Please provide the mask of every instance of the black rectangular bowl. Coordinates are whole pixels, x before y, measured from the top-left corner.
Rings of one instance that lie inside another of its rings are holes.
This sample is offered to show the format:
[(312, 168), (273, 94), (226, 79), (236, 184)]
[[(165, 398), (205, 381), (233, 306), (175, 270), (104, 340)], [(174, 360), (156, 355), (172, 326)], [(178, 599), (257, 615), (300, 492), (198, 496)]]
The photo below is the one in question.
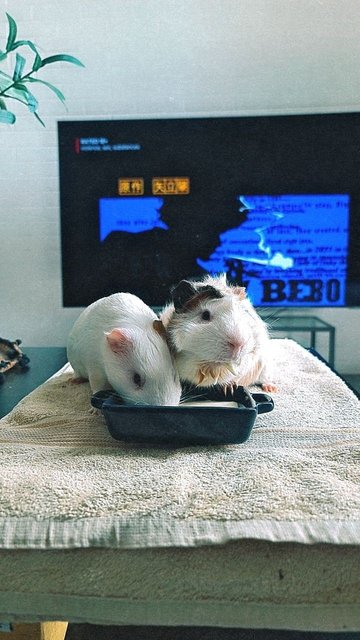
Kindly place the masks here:
[[(116, 393), (109, 391), (100, 391), (93, 395), (91, 401), (92, 405), (102, 411), (111, 436), (117, 440), (174, 446), (238, 444), (247, 441), (258, 414), (265, 413), (273, 410), (274, 404), (270, 396), (263, 393), (251, 393), (243, 387), (236, 388), (231, 396), (225, 395), (222, 389), (215, 387), (196, 394), (192, 400), (194, 402), (210, 401), (214, 404), (207, 406), (154, 406), (126, 405)], [(216, 403), (235, 401), (238, 407), (216, 406)]]

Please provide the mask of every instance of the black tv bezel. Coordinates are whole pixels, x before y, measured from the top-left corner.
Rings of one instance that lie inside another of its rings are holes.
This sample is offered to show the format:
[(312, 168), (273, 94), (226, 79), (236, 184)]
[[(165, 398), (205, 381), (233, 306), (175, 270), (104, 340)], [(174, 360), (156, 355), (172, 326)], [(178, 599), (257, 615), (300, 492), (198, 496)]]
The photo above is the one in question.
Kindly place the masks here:
[[(63, 307), (85, 306), (91, 301), (87, 299), (74, 304), (74, 297), (67, 296), (65, 284), (67, 265), (63, 258), (66, 245), (66, 222), (63, 218), (63, 213), (64, 206), (68, 206), (67, 197), (62, 187), (62, 183), (66, 177), (67, 171), (64, 172), (64, 151), (61, 144), (61, 139), (66, 129), (70, 132), (81, 131), (84, 136), (89, 135), (92, 129), (103, 130), (108, 127), (113, 130), (120, 123), (128, 128), (134, 124), (143, 126), (145, 122), (149, 126), (164, 123), (172, 126), (176, 123), (187, 123), (211, 125), (212, 121), (235, 121), (245, 124), (253, 124), (260, 121), (270, 123), (281, 122), (285, 125), (295, 121), (312, 122), (312, 129), (315, 137), (320, 121), (342, 120), (344, 129), (348, 129), (348, 124), (352, 122), (360, 136), (360, 112), (349, 111), (351, 112), (330, 112), (279, 114), (241, 115), (173, 116), (144, 118), (140, 117), (105, 119), (67, 120), (58, 121), (59, 149), (59, 158), (61, 166), (59, 170), (60, 180), (61, 240), (63, 286)], [(353, 278), (348, 286), (349, 292), (344, 305), (278, 305), (274, 304), (258, 305), (259, 309), (266, 308), (290, 310), (291, 309), (301, 310), (321, 308), (355, 308), (360, 306), (360, 264), (353, 264), (353, 273), (357, 274), (357, 279)], [(349, 233), (349, 256), (360, 255), (360, 234), (356, 234), (356, 228), (360, 223), (360, 188), (356, 191), (346, 190), (337, 186), (332, 192), (350, 192), (352, 200)], [(152, 301), (152, 306), (159, 308), (167, 301), (164, 299)], [(309, 188), (302, 191), (308, 193), (324, 192), (324, 190)], [(265, 191), (269, 195), (278, 195), (280, 189), (268, 190)], [(259, 188), (245, 190), (255, 195), (259, 193)], [(351, 144), (356, 145), (354, 137)], [(299, 189), (293, 191), (298, 194)], [(195, 275), (191, 273), (183, 275)]]

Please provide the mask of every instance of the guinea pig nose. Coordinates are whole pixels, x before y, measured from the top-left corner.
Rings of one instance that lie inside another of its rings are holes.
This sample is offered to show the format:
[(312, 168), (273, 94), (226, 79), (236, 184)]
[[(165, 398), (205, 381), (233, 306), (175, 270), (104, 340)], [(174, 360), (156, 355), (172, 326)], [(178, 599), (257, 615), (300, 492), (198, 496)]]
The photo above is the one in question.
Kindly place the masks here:
[(233, 339), (228, 340), (227, 345), (230, 349), (230, 353), (232, 356), (238, 354), (242, 349), (244, 345), (243, 341), (239, 339), (231, 338)]

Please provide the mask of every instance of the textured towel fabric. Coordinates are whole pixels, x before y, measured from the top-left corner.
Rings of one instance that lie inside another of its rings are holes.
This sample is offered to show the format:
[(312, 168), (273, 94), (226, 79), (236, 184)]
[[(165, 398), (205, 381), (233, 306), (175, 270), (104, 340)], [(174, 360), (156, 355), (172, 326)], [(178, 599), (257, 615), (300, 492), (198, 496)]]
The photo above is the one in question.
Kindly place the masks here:
[[(0, 620), (63, 619), (76, 622), (88, 622), (101, 624), (187, 626), (295, 629), (331, 631), (360, 630), (360, 555), (357, 547), (326, 544), (307, 545), (249, 540), (240, 540), (228, 544), (185, 548), (129, 549), (4, 550), (0, 550)], [(200, 637), (213, 638), (212, 633), (205, 633)], [(185, 628), (183, 637), (189, 637)]]
[(275, 410), (259, 417), (248, 441), (240, 445), (177, 449), (153, 448), (114, 441), (108, 434), (103, 416), (89, 416), (89, 385), (69, 385), (71, 369), (69, 365), (22, 401), (11, 413), (0, 421), (1, 462), (0, 467), (0, 544), (2, 548), (52, 549), (87, 547), (130, 548), (209, 545), (247, 538), (285, 542), (355, 544), (360, 543), (360, 403), (346, 385), (322, 362), (291, 340), (272, 340), (272, 354), (279, 391), (274, 395)]

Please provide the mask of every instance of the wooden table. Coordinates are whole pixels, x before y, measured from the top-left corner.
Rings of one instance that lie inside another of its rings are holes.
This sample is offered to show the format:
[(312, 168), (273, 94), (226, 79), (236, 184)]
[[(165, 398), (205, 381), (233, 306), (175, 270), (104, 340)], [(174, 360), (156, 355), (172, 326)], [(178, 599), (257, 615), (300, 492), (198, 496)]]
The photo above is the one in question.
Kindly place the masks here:
[[(30, 358), (29, 369), (25, 370), (16, 367), (8, 371), (5, 375), (5, 381), (0, 387), (0, 418), (7, 414), (17, 403), (57, 371), (67, 362), (66, 351), (65, 347), (21, 347), (23, 352)], [(6, 640), (44, 640), (64, 640), (68, 624), (67, 622), (59, 621), (31, 623), (9, 623), (0, 620), (0, 638)]]

